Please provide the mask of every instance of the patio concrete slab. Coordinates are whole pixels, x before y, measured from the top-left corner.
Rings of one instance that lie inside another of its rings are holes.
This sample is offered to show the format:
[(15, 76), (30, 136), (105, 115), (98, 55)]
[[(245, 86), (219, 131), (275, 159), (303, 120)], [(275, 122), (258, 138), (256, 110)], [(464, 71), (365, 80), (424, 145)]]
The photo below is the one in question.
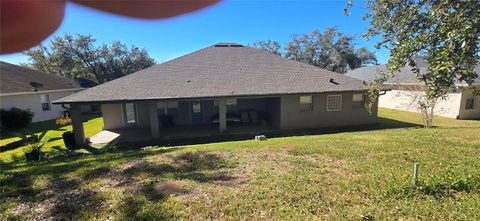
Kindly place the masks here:
[(111, 132), (113, 131), (104, 130), (96, 134), (90, 138), (90, 142), (93, 144), (105, 144), (109, 143), (119, 137), (120, 135), (119, 133)]

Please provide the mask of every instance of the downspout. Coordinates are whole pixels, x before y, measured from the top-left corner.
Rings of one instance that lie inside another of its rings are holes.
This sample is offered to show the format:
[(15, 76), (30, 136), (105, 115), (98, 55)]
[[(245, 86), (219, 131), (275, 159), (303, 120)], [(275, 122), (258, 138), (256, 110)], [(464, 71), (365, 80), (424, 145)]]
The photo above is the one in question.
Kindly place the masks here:
[(380, 96), (385, 95), (387, 91), (391, 91), (389, 90), (384, 90), (380, 91), (378, 95)]

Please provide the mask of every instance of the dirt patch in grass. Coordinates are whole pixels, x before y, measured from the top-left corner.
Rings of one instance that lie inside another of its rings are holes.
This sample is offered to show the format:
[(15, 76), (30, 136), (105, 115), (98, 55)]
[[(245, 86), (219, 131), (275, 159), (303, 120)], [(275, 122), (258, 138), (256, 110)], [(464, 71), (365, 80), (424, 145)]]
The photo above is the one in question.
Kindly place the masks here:
[(188, 189), (189, 184), (187, 182), (183, 181), (170, 181), (168, 182), (160, 182), (153, 185), (152, 190), (154, 194), (165, 197), (175, 194), (177, 194), (186, 193)]

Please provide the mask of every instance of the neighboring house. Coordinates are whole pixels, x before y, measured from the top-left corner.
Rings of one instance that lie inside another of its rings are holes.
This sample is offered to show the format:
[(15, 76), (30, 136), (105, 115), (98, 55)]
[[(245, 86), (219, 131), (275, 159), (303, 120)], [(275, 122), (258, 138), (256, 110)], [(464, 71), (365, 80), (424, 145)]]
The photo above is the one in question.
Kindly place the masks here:
[[(393, 78), (386, 81), (385, 86), (391, 90), (386, 92), (386, 94), (379, 97), (379, 107), (383, 107), (414, 112), (419, 112), (417, 101), (423, 97), (424, 93), (424, 84), (417, 79), (415, 73), (412, 72), (411, 67), (406, 66)], [(467, 84), (463, 83), (457, 83), (454, 89), (450, 90), (447, 94), (445, 98), (438, 101), (435, 108), (435, 113), (440, 116), (462, 119), (480, 119), (480, 96), (475, 96), (471, 89), (469, 89)], [(386, 71), (386, 65), (379, 65), (375, 66), (363, 67), (349, 71), (346, 75), (363, 81), (370, 82), (378, 76), (382, 72)], [(416, 62), (421, 72), (425, 72), (428, 66), (425, 60), (417, 57)], [(480, 79), (476, 79), (472, 87), (480, 87)], [(480, 65), (476, 65), (475, 72), (480, 75)]]
[[(50, 74), (0, 61), (0, 107), (3, 109), (9, 109), (13, 107), (24, 109), (28, 109), (34, 113), (33, 122), (45, 121), (57, 118), (63, 115), (66, 110), (60, 105), (52, 105), (52, 101), (56, 100), (75, 93), (84, 89), (81, 85), (74, 80)], [(81, 107), (85, 110), (87, 107)]]
[(252, 48), (233, 43), (220, 43), (169, 61), (83, 91), (56, 101), (54, 103), (71, 105), (74, 130), (79, 145), (83, 144), (84, 140), (82, 123), (78, 119), (78, 105), (83, 104), (101, 104), (105, 130), (118, 131), (127, 129), (131, 131), (146, 129), (150, 139), (166, 139), (172, 131), (183, 131), (193, 136), (204, 134), (212, 125), (216, 133), (255, 132), (260, 128), (268, 130), (332, 127), (353, 125), (374, 124), (377, 118), (376, 105), (370, 114), (364, 107), (366, 88), (362, 81), (340, 74), (284, 58)]

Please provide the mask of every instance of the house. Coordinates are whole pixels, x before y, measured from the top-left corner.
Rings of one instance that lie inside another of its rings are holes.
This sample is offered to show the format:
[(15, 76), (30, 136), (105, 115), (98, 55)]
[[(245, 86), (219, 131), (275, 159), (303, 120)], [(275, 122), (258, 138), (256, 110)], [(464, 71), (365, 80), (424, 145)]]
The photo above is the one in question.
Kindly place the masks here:
[[(409, 66), (405, 66), (397, 73), (395, 77), (386, 81), (385, 86), (391, 90), (386, 92), (386, 94), (379, 97), (379, 107), (382, 107), (406, 111), (419, 112), (417, 101), (423, 97), (424, 91), (423, 83), (418, 80)], [(475, 96), (472, 90), (465, 83), (459, 82), (454, 86), (456, 87), (448, 92), (444, 99), (438, 101), (434, 110), (436, 115), (460, 119), (480, 119), (480, 96)], [(380, 73), (386, 71), (386, 65), (373, 66), (363, 67), (349, 71), (346, 75), (363, 81), (370, 82), (376, 78)], [(416, 62), (421, 72), (425, 72), (429, 66), (424, 59), (416, 58)], [(480, 78), (477, 78), (471, 86), (480, 88)], [(475, 72), (480, 75), (480, 65), (476, 65)]]
[(376, 106), (370, 113), (364, 107), (366, 88), (362, 81), (347, 76), (294, 61), (252, 48), (233, 43), (219, 43), (172, 60), (57, 100), (55, 104), (69, 104), (72, 108), (72, 118), (77, 144), (84, 145), (83, 124), (79, 119), (78, 106), (82, 104), (101, 104), (105, 131), (144, 131), (126, 140), (131, 140), (147, 134), (149, 139), (167, 139), (182, 132), (186, 135), (199, 136), (215, 133), (234, 133), (259, 131), (343, 126), (352, 125), (372, 124), (376, 122), (377, 116)]
[[(37, 122), (55, 119), (63, 115), (66, 109), (60, 105), (52, 105), (52, 101), (62, 98), (85, 89), (82, 86), (83, 82), (79, 82), (74, 80), (43, 72), (0, 61), (0, 107), (3, 109), (9, 109), (13, 107), (24, 109), (28, 109), (34, 113), (32, 121)], [(90, 106), (82, 106), (82, 111), (88, 111)]]

